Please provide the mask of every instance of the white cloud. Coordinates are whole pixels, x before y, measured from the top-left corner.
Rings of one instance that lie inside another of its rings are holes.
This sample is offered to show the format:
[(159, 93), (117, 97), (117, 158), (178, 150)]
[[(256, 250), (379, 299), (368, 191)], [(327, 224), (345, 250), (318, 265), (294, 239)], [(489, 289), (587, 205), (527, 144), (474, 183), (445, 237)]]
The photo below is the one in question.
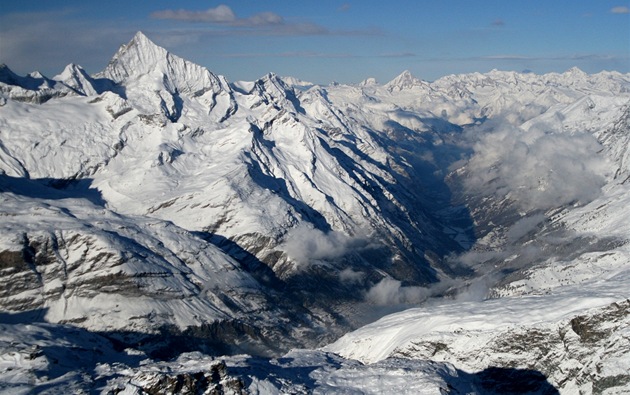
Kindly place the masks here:
[(355, 271), (351, 268), (347, 268), (345, 269), (339, 273), (339, 277), (342, 282), (349, 283), (360, 283), (365, 277), (365, 273), (359, 271)]
[(546, 218), (543, 214), (537, 214), (522, 218), (515, 222), (506, 233), (506, 238), (508, 242), (513, 243), (517, 241), (521, 238), (537, 228)]
[(406, 287), (402, 286), (400, 281), (389, 278), (384, 278), (367, 292), (366, 296), (366, 300), (371, 303), (378, 305), (389, 305), (406, 304), (419, 303), (426, 300), (431, 295), (431, 291), (427, 288), (414, 286)]
[(611, 9), (610, 12), (616, 14), (630, 14), (630, 8), (626, 6), (616, 6)]
[(491, 286), (495, 284), (498, 278), (492, 275), (486, 275), (475, 279), (469, 283), (464, 286), (459, 287), (454, 299), (460, 302), (481, 301), (487, 298), (488, 292)]
[(278, 25), (284, 23), (284, 19), (280, 15), (270, 12), (264, 12), (262, 13), (256, 14), (251, 17), (244, 19), (239, 20), (239, 22), (246, 26), (250, 25), (254, 26), (265, 25)]
[(486, 196), (491, 195), (510, 198), (522, 208), (528, 210), (551, 208), (576, 201), (582, 203), (586, 203), (597, 197), (604, 183), (608, 168), (605, 159), (596, 153), (602, 148), (592, 135), (584, 133), (571, 134), (551, 133), (541, 128), (532, 129), (526, 132), (517, 128), (506, 126), (489, 132), (481, 132), (474, 146), (474, 153), (467, 165), (469, 175), (464, 184), (472, 191)]
[[(369, 247), (368, 241), (368, 237), (351, 237), (340, 232), (332, 231), (325, 233), (321, 230), (315, 229), (306, 225), (300, 225), (288, 231), (283, 244), (283, 249), (293, 261), (294, 261), (300, 266), (309, 265), (312, 261), (325, 260), (332, 260), (342, 257), (352, 251), (359, 251)], [(347, 278), (350, 273), (346, 273)]]

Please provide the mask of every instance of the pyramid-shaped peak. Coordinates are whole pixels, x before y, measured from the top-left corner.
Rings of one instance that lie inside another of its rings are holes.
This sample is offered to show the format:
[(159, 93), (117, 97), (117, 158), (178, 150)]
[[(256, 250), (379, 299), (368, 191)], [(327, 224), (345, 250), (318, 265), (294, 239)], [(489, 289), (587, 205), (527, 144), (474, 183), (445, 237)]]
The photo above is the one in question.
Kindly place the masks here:
[(141, 31), (138, 31), (127, 44), (122, 45), (119, 52), (126, 50), (131, 47), (137, 46), (143, 48), (149, 48), (153, 47), (161, 49), (167, 51), (156, 44), (150, 39)]
[(391, 91), (399, 91), (404, 89), (408, 89), (427, 85), (426, 82), (413, 76), (409, 70), (405, 70), (398, 76), (385, 85)]
[(157, 81), (167, 90), (171, 92), (183, 92), (198, 93), (210, 90), (217, 92), (223, 89), (228, 89), (227, 82), (212, 73), (204, 67), (172, 54), (164, 48), (157, 45), (139, 30), (128, 43), (121, 46), (103, 72), (95, 77), (103, 77), (119, 84), (126, 85), (133, 82), (143, 80), (145, 84)]
[(575, 76), (587, 76), (587, 73), (586, 73), (579, 68), (574, 66), (566, 71), (565, 73), (566, 75)]
[(121, 82), (127, 79), (131, 76), (145, 74), (156, 68), (167, 63), (169, 54), (167, 50), (157, 45), (153, 42), (139, 30), (128, 43), (121, 46), (108, 65), (102, 73), (103, 76), (117, 82)]
[(401, 80), (405, 81), (414, 80), (419, 80), (408, 70), (404, 70), (401, 74), (397, 76), (394, 80)]
[(125, 50), (134, 47), (141, 51), (158, 52), (162, 54), (167, 54), (168, 52), (166, 49), (158, 45), (146, 36), (142, 31), (138, 31), (130, 41), (128, 44), (121, 46), (121, 51), (124, 47)]
[(65, 68), (63, 72), (53, 78), (53, 80), (61, 82), (79, 94), (90, 96), (93, 95), (98, 94), (99, 90), (95, 86), (93, 80), (81, 66), (70, 62)]
[(148, 43), (154, 44), (142, 31), (138, 31), (134, 36), (132, 39), (132, 41), (139, 42), (145, 41)]
[(62, 81), (72, 77), (76, 75), (88, 75), (85, 71), (81, 66), (74, 63), (69, 63), (64, 69), (61, 73), (54, 77), (53, 78), (54, 80), (58, 80)]

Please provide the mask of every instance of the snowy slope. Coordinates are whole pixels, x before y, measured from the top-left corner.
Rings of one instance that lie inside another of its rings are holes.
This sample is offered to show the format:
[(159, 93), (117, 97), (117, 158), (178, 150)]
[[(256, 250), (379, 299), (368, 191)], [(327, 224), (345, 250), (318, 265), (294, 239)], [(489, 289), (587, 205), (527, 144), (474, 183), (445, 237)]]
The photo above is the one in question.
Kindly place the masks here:
[[(2, 198), (2, 275), (4, 284), (0, 294), (0, 303), (4, 312), (32, 311), (47, 322), (70, 323), (96, 332), (106, 332), (134, 343), (142, 339), (152, 353), (168, 347), (168, 343), (151, 345), (150, 339), (158, 339), (165, 332), (177, 333), (197, 328), (198, 333), (190, 336), (203, 339), (213, 333), (206, 347), (227, 347), (264, 353), (273, 352), (285, 341), (292, 342), (289, 328), (284, 327), (288, 311), (279, 309), (279, 303), (238, 263), (210, 243), (168, 221), (119, 215), (103, 207), (97, 196), (91, 201), (85, 197), (90, 193), (81, 183), (59, 191), (37, 181), (1, 176)], [(273, 345), (267, 343), (263, 335), (265, 331), (269, 337), (283, 336)]]

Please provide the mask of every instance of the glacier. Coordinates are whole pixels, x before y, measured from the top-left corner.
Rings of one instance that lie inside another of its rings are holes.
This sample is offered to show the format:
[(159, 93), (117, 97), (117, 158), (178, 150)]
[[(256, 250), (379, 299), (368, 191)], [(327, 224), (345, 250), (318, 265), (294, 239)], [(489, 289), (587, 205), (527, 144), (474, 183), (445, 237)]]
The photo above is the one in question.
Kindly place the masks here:
[(630, 265), (628, 206), (630, 167), (630, 75), (607, 71), (589, 75), (578, 69), (542, 75), (501, 71), (446, 76), (430, 83), (405, 72), (383, 86), (371, 78), (360, 84), (322, 86), (271, 73), (255, 81), (232, 81), (166, 51), (140, 32), (119, 49), (102, 72), (92, 75), (73, 63), (52, 79), (36, 73), (18, 77), (5, 65), (0, 66), (0, 302), (0, 392), (185, 393), (383, 393), (503, 393), (525, 389), (534, 393), (623, 393), (628, 390), (628, 289)]

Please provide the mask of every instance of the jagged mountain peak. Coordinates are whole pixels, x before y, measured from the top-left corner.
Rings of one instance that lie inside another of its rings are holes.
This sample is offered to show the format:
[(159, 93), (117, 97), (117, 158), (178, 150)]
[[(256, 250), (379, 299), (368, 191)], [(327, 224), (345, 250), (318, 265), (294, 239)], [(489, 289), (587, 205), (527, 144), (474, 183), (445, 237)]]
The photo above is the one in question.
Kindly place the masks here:
[(136, 34), (128, 43), (121, 46), (103, 72), (103, 76), (119, 83), (124, 81), (130, 77), (141, 74), (145, 74), (156, 68), (168, 63), (169, 52), (165, 49), (155, 44), (141, 32), (137, 32)]
[(564, 74), (572, 76), (576, 76), (583, 77), (587, 76), (587, 75), (584, 71), (579, 68), (575, 66), (566, 71)]
[(52, 88), (56, 83), (38, 72), (33, 72), (25, 76), (20, 76), (13, 72), (5, 63), (0, 66), (0, 83), (16, 86), (28, 90), (35, 90), (48, 88)]
[(171, 92), (186, 92), (199, 95), (209, 90), (229, 89), (227, 82), (212, 73), (204, 67), (172, 54), (164, 48), (156, 44), (140, 31), (126, 44), (122, 45), (103, 72), (98, 75), (109, 79), (117, 83), (125, 85), (131, 81), (140, 79), (144, 76), (151, 74), (155, 77), (159, 77), (164, 84), (165, 89)]
[(272, 72), (270, 72), (258, 80), (259, 83), (264, 84), (273, 84), (280, 88), (284, 90), (289, 89), (289, 85), (285, 82), (283, 78)]
[(86, 74), (85, 70), (79, 65), (78, 65), (74, 63), (71, 63), (66, 66), (62, 72), (53, 78), (53, 79), (58, 80), (62, 80), (76, 74)]
[(132, 39), (132, 41), (142, 45), (150, 45), (157, 46), (154, 42), (147, 37), (142, 31), (138, 31), (134, 36)]
[[(104, 78), (124, 87), (127, 98), (136, 105), (142, 113), (149, 114), (164, 113), (168, 119), (178, 120), (182, 105), (179, 96), (184, 95), (202, 102), (208, 113), (216, 110), (218, 101), (227, 103), (219, 106), (227, 111), (220, 110), (219, 119), (225, 119), (227, 113), (232, 111), (234, 104), (231, 98), (232, 90), (228, 82), (224, 77), (215, 75), (204, 67), (172, 54), (164, 48), (156, 44), (140, 31), (126, 44), (122, 45), (103, 72), (94, 77)], [(217, 96), (224, 97), (219, 101)]]
[(95, 88), (93, 79), (88, 74), (81, 66), (74, 63), (71, 63), (66, 66), (62, 72), (53, 78), (53, 80), (62, 82), (65, 85), (81, 95), (91, 96), (99, 93), (97, 89)]
[(397, 91), (419, 87), (428, 85), (428, 83), (424, 81), (413, 76), (409, 70), (405, 70), (399, 75), (395, 78), (386, 84), (385, 87), (392, 92)]
[(18, 85), (18, 81), (20, 77), (11, 70), (6, 64), (2, 63), (1, 65), (0, 63), (0, 82), (11, 85)]

